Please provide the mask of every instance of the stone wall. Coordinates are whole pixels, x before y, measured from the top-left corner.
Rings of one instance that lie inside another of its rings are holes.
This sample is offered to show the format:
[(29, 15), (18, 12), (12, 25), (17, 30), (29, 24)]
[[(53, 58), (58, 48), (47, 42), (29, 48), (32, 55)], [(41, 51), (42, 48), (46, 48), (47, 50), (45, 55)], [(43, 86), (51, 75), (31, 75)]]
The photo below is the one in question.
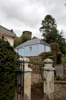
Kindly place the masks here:
[[(39, 63), (43, 62), (45, 58), (46, 59), (50, 57), (50, 56), (54, 58), (51, 52), (44, 52), (42, 53), (37, 56), (28, 56), (26, 57), (30, 59), (30, 61), (34, 62), (38, 62)], [(51, 57), (51, 59), (52, 59), (52, 58)]]
[(66, 81), (55, 81), (54, 90), (54, 92), (55, 98), (61, 100), (59, 99), (66, 100)]
[(31, 79), (31, 83), (35, 83), (42, 82), (42, 80), (40, 70), (38, 65), (29, 64), (29, 68), (33, 69), (32, 70)]
[(30, 61), (35, 62), (43, 62), (44, 59), (43, 56), (28, 56), (26, 57), (30, 59)]
[(38, 65), (29, 64), (29, 66), (32, 70), (32, 73), (40, 74), (40, 70)]

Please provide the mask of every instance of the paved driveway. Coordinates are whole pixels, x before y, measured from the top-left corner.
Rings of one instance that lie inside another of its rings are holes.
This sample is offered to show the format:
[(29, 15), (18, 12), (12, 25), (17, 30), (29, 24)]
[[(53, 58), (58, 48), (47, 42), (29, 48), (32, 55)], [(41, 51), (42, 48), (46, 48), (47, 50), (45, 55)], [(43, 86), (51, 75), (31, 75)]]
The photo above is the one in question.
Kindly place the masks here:
[(63, 65), (58, 65), (56, 66), (55, 67), (56, 71), (56, 75), (62, 76), (63, 74)]

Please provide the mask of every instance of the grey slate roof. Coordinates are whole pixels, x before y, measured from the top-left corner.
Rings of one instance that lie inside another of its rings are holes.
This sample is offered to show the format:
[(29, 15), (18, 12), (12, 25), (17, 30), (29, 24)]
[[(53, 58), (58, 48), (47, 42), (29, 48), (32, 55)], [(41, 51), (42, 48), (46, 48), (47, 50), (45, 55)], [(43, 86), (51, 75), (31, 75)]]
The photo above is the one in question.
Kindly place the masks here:
[(14, 37), (16, 36), (13, 32), (7, 29), (0, 25), (0, 34), (8, 35)]
[[(43, 41), (39, 39), (33, 39), (31, 40), (30, 40), (16, 47), (15, 49), (19, 49), (24, 47), (27, 46), (38, 44), (43, 44), (44, 46), (44, 41)], [(51, 46), (47, 43), (46, 44), (47, 46)]]

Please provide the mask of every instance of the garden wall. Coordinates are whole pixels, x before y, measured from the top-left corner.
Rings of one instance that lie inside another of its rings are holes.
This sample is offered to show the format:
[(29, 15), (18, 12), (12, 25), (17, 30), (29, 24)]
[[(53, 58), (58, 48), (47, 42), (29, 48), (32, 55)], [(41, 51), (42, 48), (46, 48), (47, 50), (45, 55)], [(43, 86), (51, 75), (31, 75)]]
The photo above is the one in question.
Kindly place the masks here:
[(42, 82), (42, 80), (40, 72), (39, 65), (37, 65), (29, 64), (29, 68), (33, 69), (32, 70), (31, 75), (31, 83), (35, 83)]
[(55, 81), (55, 86), (54, 84), (55, 93), (54, 91), (55, 97), (55, 98), (60, 99), (66, 100), (66, 81)]
[(44, 59), (43, 56), (27, 56), (27, 58), (29, 58), (31, 62), (43, 62)]
[(28, 56), (26, 57), (30, 59), (30, 61), (35, 62), (39, 62), (39, 63), (44, 61), (44, 59), (49, 58), (47, 57), (52, 56), (51, 52), (46, 52), (42, 53), (37, 56)]
[(38, 67), (43, 65), (39, 65), (29, 64), (28, 68), (29, 66), (32, 70), (32, 73), (36, 74), (40, 74), (40, 67)]

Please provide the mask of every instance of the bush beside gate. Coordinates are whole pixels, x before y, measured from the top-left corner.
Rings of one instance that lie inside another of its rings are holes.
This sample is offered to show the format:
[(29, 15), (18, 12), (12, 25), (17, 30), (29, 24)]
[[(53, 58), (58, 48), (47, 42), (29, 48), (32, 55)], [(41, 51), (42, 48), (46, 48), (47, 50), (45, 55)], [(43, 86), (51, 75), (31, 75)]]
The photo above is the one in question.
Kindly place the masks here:
[(13, 46), (12, 48), (8, 42), (3, 40), (4, 39), (0, 39), (0, 99), (3, 100), (11, 100), (12, 99), (14, 95), (15, 85), (15, 74), (16, 70), (15, 61), (16, 53), (13, 48)]

